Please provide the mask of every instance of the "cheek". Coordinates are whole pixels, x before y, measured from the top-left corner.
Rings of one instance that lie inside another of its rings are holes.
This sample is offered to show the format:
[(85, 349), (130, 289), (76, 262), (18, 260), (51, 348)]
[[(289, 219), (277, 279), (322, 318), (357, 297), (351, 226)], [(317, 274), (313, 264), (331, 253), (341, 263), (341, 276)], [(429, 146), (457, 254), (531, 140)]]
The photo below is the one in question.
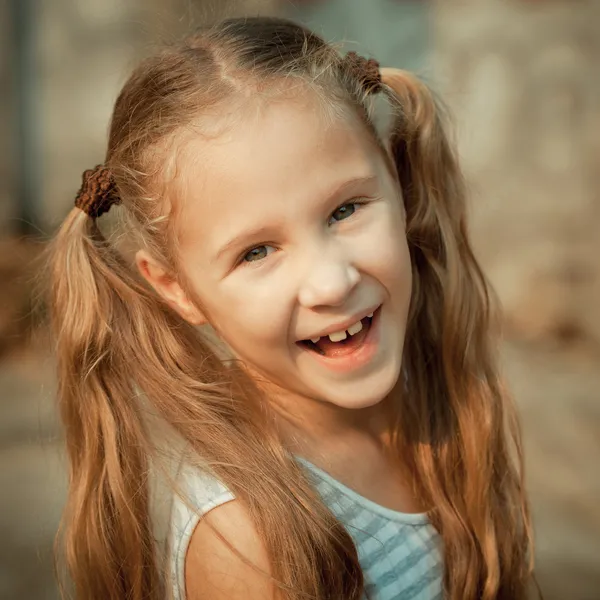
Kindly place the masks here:
[(287, 340), (289, 321), (288, 305), (281, 286), (269, 285), (268, 278), (263, 278), (261, 286), (250, 281), (251, 277), (243, 275), (222, 280), (208, 276), (209, 266), (203, 265), (187, 273), (188, 280), (197, 301), (209, 323), (222, 341), (238, 354), (250, 357), (256, 350), (265, 355), (271, 347), (276, 351), (280, 348), (283, 340)]
[(259, 286), (253, 286), (251, 292), (248, 285), (238, 283), (218, 286), (206, 304), (209, 320), (222, 339), (234, 349), (244, 352), (260, 348), (263, 353), (268, 347), (277, 345), (287, 334), (286, 326), (289, 321), (284, 302), (278, 300), (276, 291), (261, 290)]
[(379, 219), (369, 233), (369, 238), (365, 239), (358, 258), (366, 269), (368, 269), (383, 282), (391, 283), (395, 282), (411, 285), (411, 261), (403, 222), (400, 214), (396, 214), (396, 211), (390, 211)]

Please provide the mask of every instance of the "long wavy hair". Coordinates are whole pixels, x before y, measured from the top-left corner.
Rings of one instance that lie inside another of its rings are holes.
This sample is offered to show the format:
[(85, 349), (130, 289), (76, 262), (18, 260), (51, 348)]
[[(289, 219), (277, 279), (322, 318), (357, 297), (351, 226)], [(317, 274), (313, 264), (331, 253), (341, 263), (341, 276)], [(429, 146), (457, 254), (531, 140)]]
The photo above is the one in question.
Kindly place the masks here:
[(198, 331), (173, 312), (139, 276), (127, 251), (143, 247), (178, 274), (177, 200), (168, 184), (179, 136), (216, 118), (220, 110), (258, 87), (274, 89), (293, 79), (317, 92), (325, 109), (354, 110), (396, 169), (403, 194), (414, 283), (403, 361), (406, 385), (390, 426), (395, 449), (414, 475), (418, 492), (443, 540), (446, 597), (452, 600), (524, 599), (532, 571), (532, 540), (529, 511), (523, 484), (521, 446), (514, 408), (499, 379), (494, 351), (496, 326), (487, 286), (469, 244), (465, 219), (465, 189), (456, 158), (443, 130), (440, 112), (428, 88), (407, 72), (382, 68), (383, 94), (394, 115), (387, 132), (377, 133), (372, 98), (334, 48), (301, 26), (279, 18), (230, 19), (200, 32), (144, 61), (129, 78), (115, 103), (105, 163), (113, 172), (121, 201), (112, 236), (102, 234), (96, 221), (74, 207), (49, 246), (50, 306), (58, 360), (59, 400), (70, 462), (70, 486), (59, 543), (78, 598), (93, 600), (158, 600), (166, 597), (165, 579), (152, 531), (149, 474), (155, 446), (145, 418), (148, 412), (156, 413), (246, 506), (268, 552), (281, 597), (291, 600), (360, 600), (365, 587), (355, 546), (345, 529), (324, 505), (265, 417), (264, 399), (241, 369), (224, 363)]

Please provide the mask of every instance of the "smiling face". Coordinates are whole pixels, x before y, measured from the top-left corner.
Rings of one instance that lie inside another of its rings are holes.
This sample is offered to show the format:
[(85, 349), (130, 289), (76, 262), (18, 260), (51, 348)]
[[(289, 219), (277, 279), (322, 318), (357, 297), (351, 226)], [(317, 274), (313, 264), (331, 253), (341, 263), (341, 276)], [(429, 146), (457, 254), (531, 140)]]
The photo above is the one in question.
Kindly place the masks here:
[[(411, 285), (411, 266), (404, 230), (404, 216), (399, 189), (377, 145), (357, 118), (350, 115), (327, 120), (317, 99), (309, 95), (303, 98), (273, 101), (212, 140), (193, 139), (181, 154), (179, 165), (185, 197), (182, 210), (179, 244), (181, 264), (187, 280), (202, 305), (202, 315), (189, 318), (196, 323), (205, 317), (251, 374), (272, 384), (269, 388), (280, 397), (323, 402), (346, 408), (362, 408), (375, 405), (389, 393), (399, 376)], [(359, 321), (363, 330), (337, 344), (326, 337), (314, 345), (309, 340), (344, 330), (357, 331)], [(170, 294), (177, 304), (182, 295)]]

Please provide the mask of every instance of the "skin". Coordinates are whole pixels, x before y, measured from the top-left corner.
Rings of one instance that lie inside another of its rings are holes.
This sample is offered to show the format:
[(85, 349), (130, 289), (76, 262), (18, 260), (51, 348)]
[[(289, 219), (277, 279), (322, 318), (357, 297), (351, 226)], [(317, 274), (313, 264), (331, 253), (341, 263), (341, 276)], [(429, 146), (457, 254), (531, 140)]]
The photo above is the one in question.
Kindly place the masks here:
[[(180, 235), (180, 262), (188, 287), (142, 249), (136, 254), (139, 271), (175, 310), (194, 325), (210, 323), (223, 341), (267, 391), (276, 411), (314, 438), (363, 429), (379, 437), (384, 423), (384, 400), (398, 381), (411, 289), (411, 272), (401, 193), (380, 148), (373, 142), (362, 123), (352, 114), (327, 119), (317, 98), (308, 92), (293, 98), (271, 99), (262, 106), (250, 106), (236, 124), (209, 141), (199, 136), (189, 139), (179, 151), (177, 191), (181, 200)], [(296, 343), (380, 305), (380, 337), (376, 355), (368, 365), (349, 373), (334, 373)]]

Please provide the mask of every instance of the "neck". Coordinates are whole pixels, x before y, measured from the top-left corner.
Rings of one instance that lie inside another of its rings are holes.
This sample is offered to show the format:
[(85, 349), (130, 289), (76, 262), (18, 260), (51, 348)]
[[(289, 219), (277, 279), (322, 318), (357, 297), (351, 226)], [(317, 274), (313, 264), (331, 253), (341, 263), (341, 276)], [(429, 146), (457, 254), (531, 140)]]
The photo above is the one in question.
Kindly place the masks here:
[(346, 447), (350, 448), (356, 444), (364, 443), (375, 444), (383, 449), (388, 446), (393, 420), (392, 409), (396, 392), (395, 390), (376, 405), (359, 409), (350, 409), (313, 399), (269, 389), (267, 393), (275, 424), (285, 444), (295, 453), (308, 456), (317, 452), (328, 452), (343, 451)]

